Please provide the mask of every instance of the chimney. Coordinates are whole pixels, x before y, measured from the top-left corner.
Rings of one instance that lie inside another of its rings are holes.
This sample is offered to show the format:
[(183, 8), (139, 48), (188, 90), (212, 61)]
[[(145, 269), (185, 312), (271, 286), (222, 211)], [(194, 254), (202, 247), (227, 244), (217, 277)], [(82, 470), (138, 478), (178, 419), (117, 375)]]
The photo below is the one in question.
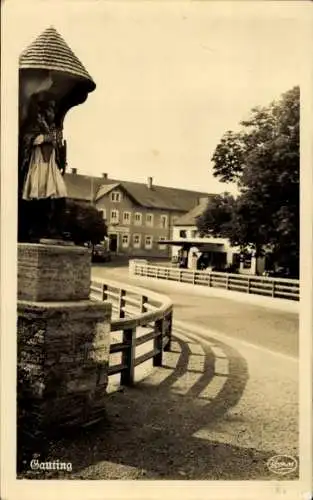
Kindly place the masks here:
[(147, 182), (147, 187), (150, 189), (152, 189), (153, 179), (152, 177), (148, 177)]
[(107, 179), (108, 178), (108, 174), (106, 173), (102, 173), (102, 177), (103, 179)]
[(77, 168), (71, 168), (72, 174), (77, 174)]

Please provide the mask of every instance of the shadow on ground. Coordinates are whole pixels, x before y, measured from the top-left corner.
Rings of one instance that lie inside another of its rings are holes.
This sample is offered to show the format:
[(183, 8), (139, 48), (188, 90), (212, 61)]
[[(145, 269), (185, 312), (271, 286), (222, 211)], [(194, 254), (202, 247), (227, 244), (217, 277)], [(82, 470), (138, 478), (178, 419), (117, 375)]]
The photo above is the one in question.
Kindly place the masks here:
[[(152, 375), (132, 388), (126, 388), (107, 397), (107, 419), (95, 428), (86, 429), (51, 443), (50, 455), (52, 460), (57, 458), (61, 461), (71, 462), (73, 466), (73, 473), (47, 473), (39, 475), (31, 474), (31, 478), (98, 479), (145, 479), (216, 480), (281, 479), (268, 470), (266, 463), (268, 459), (275, 455), (274, 451), (265, 452), (257, 449), (239, 446), (236, 440), (227, 443), (210, 440), (210, 426), (240, 401), (248, 379), (248, 370), (246, 361), (236, 350), (214, 339), (214, 344), (222, 349), (228, 360), (228, 373), (220, 390), (213, 398), (202, 396), (212, 381), (222, 375), (215, 372), (215, 355), (209, 346), (202, 345), (202, 367), (199, 371), (199, 363), (193, 363), (197, 356), (191, 348), (197, 344), (176, 338), (174, 344), (179, 347), (166, 354), (163, 367), (155, 369)], [(181, 394), (175, 390), (175, 384), (182, 379), (187, 379), (185, 390)], [(204, 426), (208, 431), (208, 436), (204, 439), (195, 435)], [(287, 475), (289, 480), (297, 477), (295, 473)], [(191, 377), (197, 375), (195, 383), (190, 384)]]

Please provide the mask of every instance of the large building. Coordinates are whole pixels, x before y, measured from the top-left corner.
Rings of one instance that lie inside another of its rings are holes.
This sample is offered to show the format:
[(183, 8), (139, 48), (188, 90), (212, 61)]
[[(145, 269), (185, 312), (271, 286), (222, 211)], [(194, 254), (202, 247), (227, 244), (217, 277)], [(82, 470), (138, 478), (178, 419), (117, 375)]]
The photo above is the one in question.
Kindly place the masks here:
[(161, 241), (170, 239), (175, 220), (199, 204), (201, 198), (210, 196), (206, 193), (155, 185), (149, 176), (146, 183), (133, 182), (111, 179), (105, 173), (100, 177), (93, 177), (79, 174), (74, 168), (71, 173), (67, 173), (64, 177), (67, 187), (69, 198), (84, 203), (92, 204), (102, 213), (107, 225), (110, 248), (111, 252), (122, 255), (141, 257), (170, 257), (170, 247), (166, 244), (162, 244)]

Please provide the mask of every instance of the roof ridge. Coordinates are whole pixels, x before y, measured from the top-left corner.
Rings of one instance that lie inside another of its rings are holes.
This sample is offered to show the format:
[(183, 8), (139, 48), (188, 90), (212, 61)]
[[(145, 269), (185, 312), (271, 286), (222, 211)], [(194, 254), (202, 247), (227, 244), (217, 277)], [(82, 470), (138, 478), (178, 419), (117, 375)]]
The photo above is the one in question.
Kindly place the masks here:
[[(147, 189), (151, 189), (146, 186), (145, 182), (125, 180), (116, 179), (108, 178), (105, 179), (101, 176), (91, 176), (87, 174), (82, 174), (78, 173), (74, 174), (70, 172), (65, 173), (69, 175), (91, 178), (103, 181), (103, 185), (109, 184), (114, 182), (115, 183), (128, 183), (147, 187)], [(197, 191), (190, 189), (186, 188), (182, 188), (170, 186), (165, 186), (157, 184), (154, 184), (153, 187), (158, 187), (158, 188), (174, 190), (183, 191), (189, 192), (187, 193), (201, 194), (205, 197), (206, 196), (213, 196), (216, 194), (214, 193), (209, 193), (205, 191)]]

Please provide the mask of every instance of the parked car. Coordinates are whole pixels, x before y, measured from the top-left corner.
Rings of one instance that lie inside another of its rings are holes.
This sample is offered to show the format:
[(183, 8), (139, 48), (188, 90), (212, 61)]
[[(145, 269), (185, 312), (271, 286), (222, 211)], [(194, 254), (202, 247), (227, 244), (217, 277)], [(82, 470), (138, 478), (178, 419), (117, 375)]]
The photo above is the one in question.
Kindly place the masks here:
[(108, 246), (101, 243), (100, 244), (92, 245), (92, 262), (107, 262), (111, 261), (111, 255), (110, 250), (106, 247)]

